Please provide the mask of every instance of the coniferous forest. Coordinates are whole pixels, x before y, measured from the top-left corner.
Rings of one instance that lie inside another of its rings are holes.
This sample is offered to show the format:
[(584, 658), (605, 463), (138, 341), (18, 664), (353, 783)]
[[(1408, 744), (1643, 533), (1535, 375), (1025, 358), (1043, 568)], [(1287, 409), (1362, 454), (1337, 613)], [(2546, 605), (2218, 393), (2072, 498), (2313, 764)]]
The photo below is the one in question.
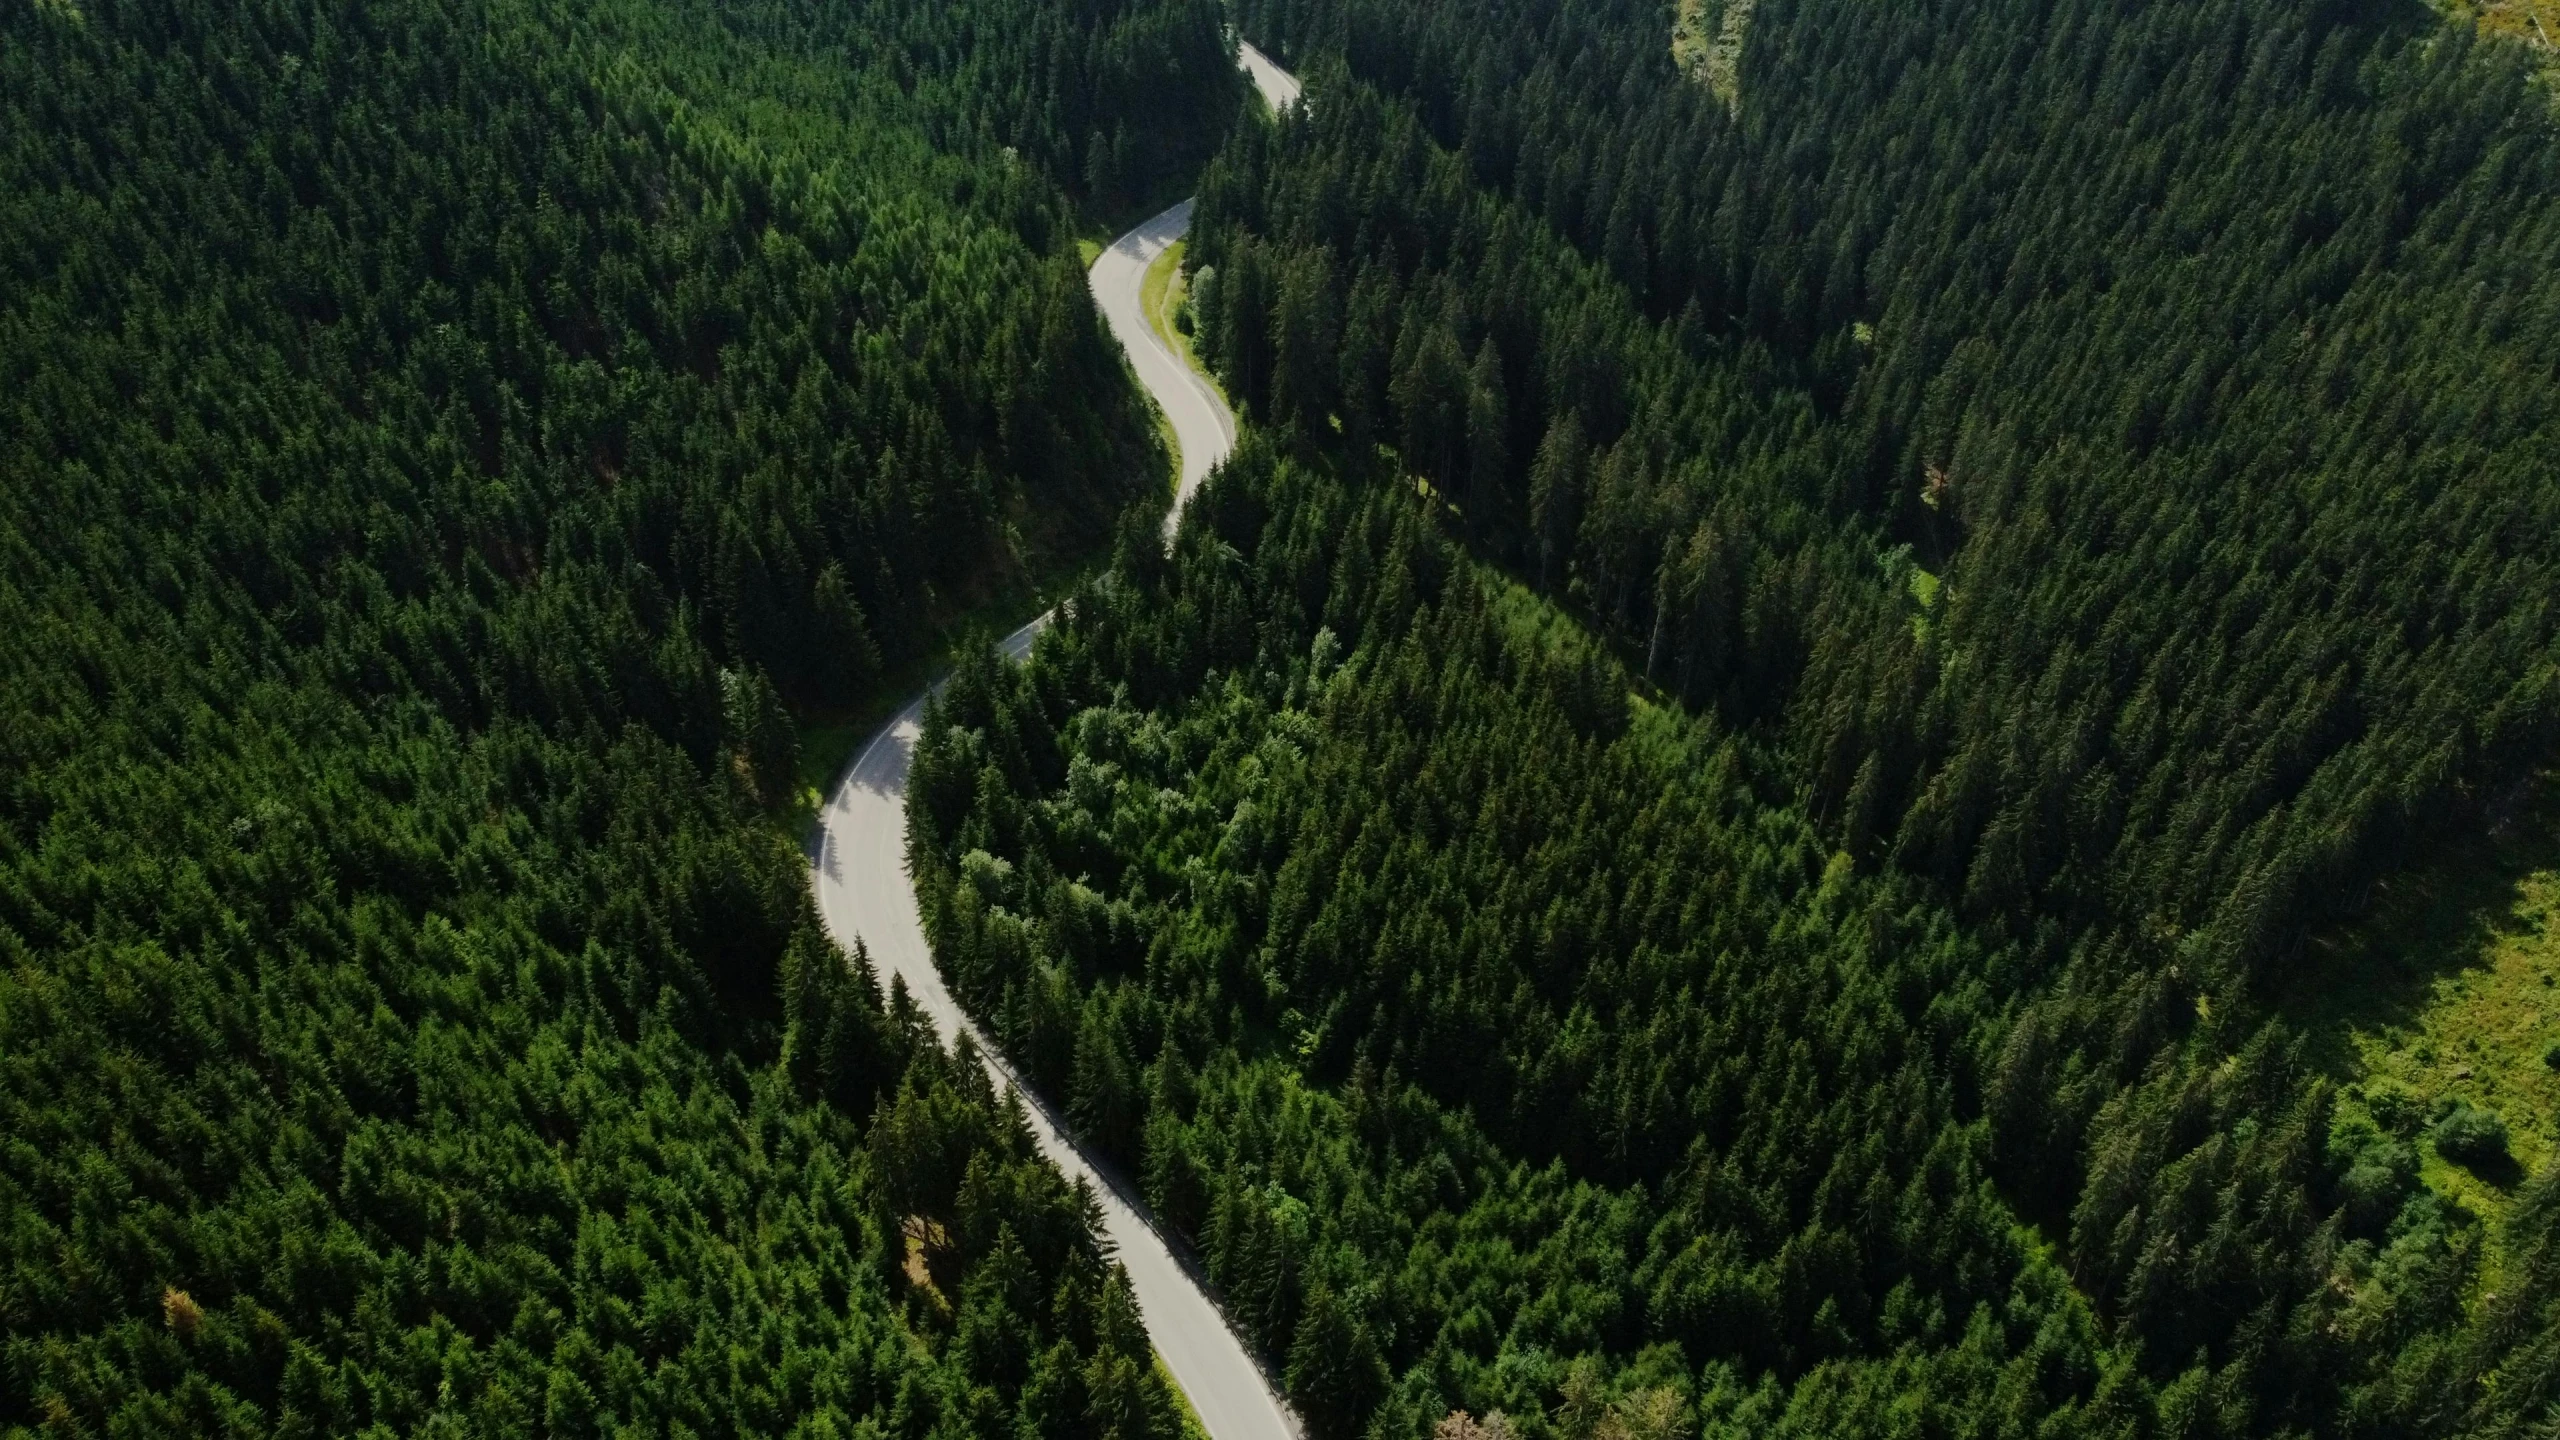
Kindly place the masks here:
[(1179, 1418), (1082, 1196), (1037, 1158), (1021, 1120), (823, 937), (780, 808), (795, 803), (793, 707), (859, 709), (995, 578), (1089, 547), (1163, 463), (1092, 309), (1072, 244), (1091, 144), (1118, 158), (1142, 124), (1208, 153), (1239, 94), (1214, 8), (1181, 0), (1095, 6), (654, 0), (50, 0), (0, 7), (0, 999), (0, 1432), (90, 1435), (1176, 1435)]
[[(1315, 1440), (1664, 1440), (1688, 1436), (2551, 1437), (2560, 1409), (2560, 1111), (2491, 1107), (2485, 1053), (2440, 1095), (2341, 1060), (2314, 998), (2363, 985), (2356, 936), (2548, 811), (2560, 713), (2560, 117), (2546, 53), (2458, 14), (2372, 0), (20, 0), (0, 24), (0, 1433), (1177, 1437), (1187, 1423), (1085, 1193), (1039, 1159), (1024, 1114), (818, 922), (800, 846), (805, 725), (886, 713), (966, 617), (1066, 570), (1083, 572), (1026, 664), (970, 649), (931, 709), (911, 774), (910, 866), (943, 975), (1017, 1067), (1182, 1241)], [(1178, 323), (1244, 418), (1243, 443), (1164, 535), (1163, 444), (1088, 295), (1078, 243), (1197, 190)], [(1233, 68), (1237, 33), (1298, 71), (1306, 98), (1273, 116)], [(2549, 988), (2506, 1001), (2537, 1076), (2560, 1071)]]
[(2560, 1168), (2524, 1169), (2508, 1136), (2555, 1123), (2341, 1076), (2281, 999), (2348, 983), (2339, 936), (2449, 847), (2534, 807), (2560, 718), (2560, 135), (2534, 54), (2413, 5), (1786, 0), (1708, 8), (1747, 31), (1730, 74), (1686, 67), (1663, 7), (1602, 0), (1242, 0), (1242, 30), (1308, 79), (1304, 105), (1233, 131), (1205, 174), (1188, 253), (1189, 325), (1255, 429), (1161, 556), (1134, 530), (1021, 672), (981, 657), (945, 693), (918, 758), (910, 842), (941, 964), (963, 998), (1196, 1250), (1317, 1436), (2546, 1435), (2560, 1422)]

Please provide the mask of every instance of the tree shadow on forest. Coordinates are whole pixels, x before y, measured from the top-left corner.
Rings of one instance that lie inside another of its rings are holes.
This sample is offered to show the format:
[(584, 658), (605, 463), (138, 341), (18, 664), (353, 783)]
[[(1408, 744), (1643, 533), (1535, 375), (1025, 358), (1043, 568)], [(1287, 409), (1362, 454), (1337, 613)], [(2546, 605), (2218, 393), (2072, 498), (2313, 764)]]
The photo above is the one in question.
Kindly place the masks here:
[(2287, 976), (2269, 988), (2272, 1010), (2303, 1037), (2309, 1061), (2357, 1091), (2382, 1120), (2392, 1106), (2415, 1106), (2407, 1122), (2421, 1126), (2441, 1108), (2462, 1100), (2498, 1111), (2513, 1133), (2517, 1151), (2461, 1166), (2495, 1191), (2508, 1192), (2554, 1151), (2560, 1077), (2544, 1060), (2546, 1047), (2560, 1043), (2560, 854), (2560, 776), (2546, 773), (2482, 808), (2476, 822), (2439, 845), (2426, 860), (2376, 883), (2370, 903), (2357, 919), (2313, 936)]

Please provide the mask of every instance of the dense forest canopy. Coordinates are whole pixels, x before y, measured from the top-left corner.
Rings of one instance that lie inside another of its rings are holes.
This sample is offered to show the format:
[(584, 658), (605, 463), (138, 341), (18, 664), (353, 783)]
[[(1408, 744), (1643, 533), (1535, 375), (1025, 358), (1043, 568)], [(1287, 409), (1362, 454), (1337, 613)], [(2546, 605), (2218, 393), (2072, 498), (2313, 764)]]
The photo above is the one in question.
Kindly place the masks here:
[(965, 1059), (949, 1060), (817, 928), (797, 851), (769, 812), (797, 801), (789, 704), (856, 709), (974, 596), (1105, 536), (1111, 515), (1158, 490), (1162, 455), (1087, 298), (1073, 246), (1095, 136), (1174, 135), (1154, 164), (1207, 153), (1237, 102), (1217, 11), (1205, 3), (1027, 4), (47, 0), (0, 8), (0, 1426), (92, 1434), (597, 1433), (1174, 1435), (1178, 1415), (1088, 1213)]
[[(2225, 1012), (2109, 1092), (2103, 1121), (2139, 1141), (2096, 1152), (2080, 1206), (2049, 1240), (2032, 1226), (2012, 1126), (2057, 1101), (2016, 1091), (2021, 999), (2041, 993), (2019, 947), (1987, 943), (1915, 876), (1862, 872), (1791, 795), (1792, 757), (1758, 738), (1627, 692), (1631, 678), (1566, 619), (1461, 554), (1404, 492), (1349, 483), (1252, 448), (1198, 497), (1170, 559), (1134, 530), (1110, 579), (1076, 594), (1024, 669), (983, 654), (941, 696), (915, 763), (910, 839), (939, 959), (963, 1001), (1198, 1250), (1234, 1321), (1265, 1352), (1317, 1436), (1445, 1434), (1454, 1407), (1539, 1435), (1986, 1434), (2524, 1433), (2546, 1414), (2560, 1280), (2560, 1183), (2529, 1180), (2503, 1222), (2496, 1293), (2481, 1297), (2481, 1226), (2419, 1182), (2413, 1144), (2309, 1069), (2285, 1030)], [(2101, 1289), (2113, 1234), (2082, 1219), (2106, 1202), (2163, 1216), (2128, 1290)]]
[[(1319, 1435), (1465, 1433), (1493, 1408), (1520, 1434), (2533, 1434), (2560, 1418), (2560, 1178), (2512, 1172), (2503, 1121), (2453, 1096), (2435, 1113), (2324, 1068), (2272, 998), (2340, 979), (2326, 935), (2449, 835), (2500, 827), (2528, 797), (2560, 724), (2560, 488), (2560, 186), (2548, 88), (2521, 49), (2397, 5), (1758, 2), (1728, 85), (1684, 72), (1664, 7), (1604, 0), (1418, 0), (1244, 0), (1242, 29), (1309, 78), (1304, 105), (1233, 133), (1204, 179), (1186, 266), (1200, 348), (1266, 437), (1202, 496), (1168, 560), (1131, 541), (1020, 676), (983, 661), (954, 684), (919, 751), (911, 843), (940, 957), (957, 990), (1186, 1234)], [(2501, 1214), (2472, 1212), (2421, 1173), (2447, 1164), (2501, 1176)]]
[[(1350, 69), (1295, 127), (1243, 134), (1205, 184), (1196, 263), (1215, 269), (1207, 335), (1248, 403), (1277, 415), (1335, 401), (1454, 499), (1483, 548), (1614, 628), (1657, 684), (1740, 713), (1789, 708), (1825, 813), (1856, 843), (1937, 877), (1974, 915), (2025, 933), (2039, 914), (2140, 918), (2220, 967), (2276, 964), (2323, 892), (2393, 864), (2396, 841), (2457, 786), (2495, 787), (2548, 745), (2554, 668), (2534, 545), (2550, 532), (2556, 230), (2551, 116), (2519, 55), (2390, 7), (1771, 4), (1753, 9), (1736, 113), (1673, 68), (1651, 6), (1532, 5), (1513, 26), (1474, 25), (1466, 4), (1276, 4), (1265, 22), (1297, 49), (1339, 35)], [(1926, 627), (1884, 554), (1902, 547), (1943, 587)], [(1307, 298), (1348, 288), (1337, 315)]]
[[(2560, 1426), (2560, 1166), (2517, 1164), (2552, 1121), (2342, 1075), (2277, 998), (2344, 982), (2337, 932), (2449, 836), (2500, 829), (2533, 800), (2559, 724), (2560, 135), (2528, 54), (2408, 5), (2310, 0), (1726, 0), (956, 0), (33, 0), (0, 14), (0, 1426), (91, 1433), (646, 1432), (1172, 1437), (1181, 1420), (1084, 1197), (1039, 1162), (1022, 1121), (817, 925), (788, 826), (800, 716), (862, 714), (975, 601), (1108, 544), (1027, 666), (964, 662), (916, 751), (910, 845), (926, 921), (956, 995), (1181, 1236), (1318, 1440), (1662, 1440), (1673, 1435), (2539, 1436)], [(1167, 200), (1200, 177), (1183, 320), (1251, 427), (1164, 546), (1160, 443), (1085, 294), (1079, 232)], [(1229, 22), (1309, 80), (1286, 115), (1244, 108)]]

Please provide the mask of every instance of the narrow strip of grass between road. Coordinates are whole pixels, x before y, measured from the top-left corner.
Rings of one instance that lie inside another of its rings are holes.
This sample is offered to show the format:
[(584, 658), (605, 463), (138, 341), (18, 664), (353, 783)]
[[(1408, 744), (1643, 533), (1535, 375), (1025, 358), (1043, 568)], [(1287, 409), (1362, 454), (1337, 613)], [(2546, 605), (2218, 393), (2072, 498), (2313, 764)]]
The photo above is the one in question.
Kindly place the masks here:
[[(1223, 391), (1198, 358), (1187, 336), (1172, 321), (1186, 291), (1186, 279), (1180, 268), (1187, 241), (1176, 240), (1150, 263), (1141, 280), (1140, 311), (1151, 330), (1187, 367), (1224, 399)], [(1173, 483), (1178, 486), (1183, 467), (1180, 443), (1169, 418), (1151, 394), (1149, 402), (1172, 461)]]
[(1151, 263), (1141, 282), (1140, 308), (1152, 331), (1193, 371), (1223, 400), (1227, 399), (1221, 386), (1198, 357), (1189, 337), (1172, 320), (1187, 294), (1187, 279), (1181, 267), (1188, 240), (1175, 240)]

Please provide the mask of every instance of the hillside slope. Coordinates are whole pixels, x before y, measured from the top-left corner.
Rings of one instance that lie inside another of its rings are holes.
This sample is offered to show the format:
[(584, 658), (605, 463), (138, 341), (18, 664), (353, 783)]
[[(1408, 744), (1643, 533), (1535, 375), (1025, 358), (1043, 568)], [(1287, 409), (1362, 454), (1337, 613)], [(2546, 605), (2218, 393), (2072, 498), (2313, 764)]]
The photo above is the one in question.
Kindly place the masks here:
[[(2396, 7), (1794, 3), (1754, 6), (1731, 109), (1672, 62), (1660, 6), (1577, 0), (1521, 6), (1273, 0), (1241, 7), (1247, 32), (1308, 77), (1295, 118), (1239, 129), (1203, 184), (1188, 261), (1204, 352), (1267, 437), (1256, 472), (1210, 488), (1174, 562), (1079, 601), (1048, 665), (964, 696), (919, 752), (920, 865), (938, 865), (937, 941), (963, 998), (1162, 1186), (1320, 1427), (1419, 1435), (1456, 1405), (1581, 1437), (1677, 1406), (1742, 1432), (2525, 1433), (2552, 1418), (2554, 1179), (2520, 1172), (2460, 1074), (2424, 1109), (2332, 1065), (2281, 997), (2349, 982), (2334, 936), (2435, 842), (2516, 813), (2560, 724), (2560, 572), (2553, 569), (2555, 135), (2527, 58)], [(1601, 643), (1520, 641), (1522, 605), (1477, 567), (1499, 567)]]
[[(774, 808), (795, 800), (787, 701), (854, 708), (991, 576), (1091, 542), (1162, 461), (1084, 292), (1071, 235), (1085, 136), (1174, 115), (1208, 146), (1240, 93), (1211, 8), (620, 3), (89, 3), (0, 11), (0, 778), (0, 1421), (76, 1433), (1178, 1433), (1178, 1414), (1082, 1198), (1039, 1160), (1027, 1129), (823, 938)], [(958, 60), (953, 30), (1000, 32), (1048, 63), (994, 82)]]

